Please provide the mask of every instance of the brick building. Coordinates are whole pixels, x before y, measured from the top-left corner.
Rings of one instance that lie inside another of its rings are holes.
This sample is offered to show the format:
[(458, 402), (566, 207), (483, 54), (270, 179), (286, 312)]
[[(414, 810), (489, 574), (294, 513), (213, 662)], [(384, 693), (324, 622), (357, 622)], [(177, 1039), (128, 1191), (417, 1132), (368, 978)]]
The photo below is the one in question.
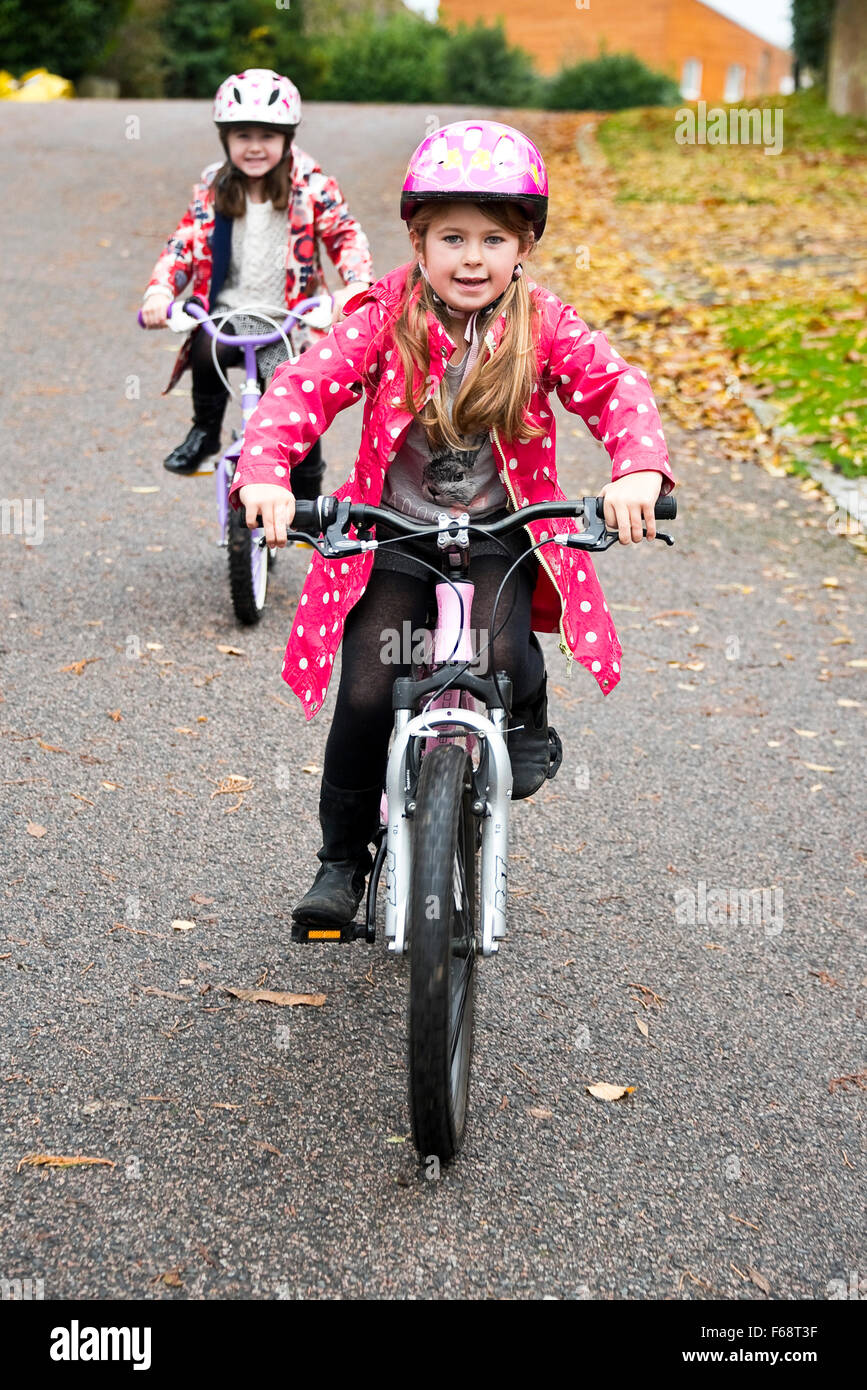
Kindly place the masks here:
[(456, 0), (440, 0), (439, 17), (448, 27), (478, 19), (490, 24), (502, 17), (509, 41), (527, 50), (541, 72), (550, 75), (563, 66), (597, 57), (602, 46), (609, 52), (632, 52), (653, 69), (666, 72), (679, 83), (685, 100), (737, 101), (791, 89), (792, 55), (697, 0), (540, 0), (473, 0), (471, 9)]

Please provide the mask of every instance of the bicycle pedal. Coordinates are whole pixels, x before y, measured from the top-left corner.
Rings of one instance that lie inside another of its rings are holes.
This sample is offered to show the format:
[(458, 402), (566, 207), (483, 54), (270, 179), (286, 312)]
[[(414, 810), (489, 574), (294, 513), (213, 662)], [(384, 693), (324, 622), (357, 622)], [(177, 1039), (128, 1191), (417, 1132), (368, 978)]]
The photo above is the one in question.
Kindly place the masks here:
[(300, 923), (293, 923), (291, 935), (292, 941), (299, 944), (346, 944), (361, 939), (366, 940), (366, 924), (363, 920), (353, 922), (343, 926), (330, 926), (324, 925), (310, 926)]

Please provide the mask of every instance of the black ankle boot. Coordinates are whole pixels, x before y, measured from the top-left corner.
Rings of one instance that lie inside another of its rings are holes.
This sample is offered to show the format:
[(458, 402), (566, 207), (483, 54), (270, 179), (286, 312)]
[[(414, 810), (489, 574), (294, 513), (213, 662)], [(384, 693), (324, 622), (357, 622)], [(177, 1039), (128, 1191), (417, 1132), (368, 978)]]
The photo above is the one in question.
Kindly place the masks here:
[(379, 809), (382, 790), (381, 785), (359, 790), (337, 788), (323, 779), (320, 793), (319, 814), (324, 843), (316, 855), (322, 863), (311, 887), (292, 912), (293, 920), (304, 926), (345, 926), (353, 921), (364, 893), (366, 876), (373, 862), (368, 846), (375, 836), (379, 823)]
[(524, 726), (509, 733), (508, 745), (513, 777), (512, 800), (524, 799), (534, 794), (546, 780), (554, 777), (562, 761), (563, 752), (559, 734), (547, 724), (547, 674), (534, 695), (525, 705), (513, 709), (510, 724)]
[(195, 472), (203, 461), (220, 451), (220, 431), (228, 397), (225, 391), (218, 394), (204, 394), (193, 389), (193, 424), (184, 441), (176, 447), (164, 461), (164, 467), (173, 473), (185, 474)]

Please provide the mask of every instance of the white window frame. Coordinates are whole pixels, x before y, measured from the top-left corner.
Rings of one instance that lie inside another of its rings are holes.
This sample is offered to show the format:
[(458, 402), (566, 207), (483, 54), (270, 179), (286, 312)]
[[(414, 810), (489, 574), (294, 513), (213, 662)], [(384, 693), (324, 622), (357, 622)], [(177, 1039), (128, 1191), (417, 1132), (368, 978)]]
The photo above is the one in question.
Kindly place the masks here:
[(700, 59), (694, 58), (689, 58), (684, 61), (681, 84), (681, 94), (684, 100), (695, 101), (700, 100), (701, 92), (703, 65)]
[(727, 103), (740, 102), (744, 96), (746, 71), (743, 64), (735, 63), (728, 65), (726, 73), (723, 101)]

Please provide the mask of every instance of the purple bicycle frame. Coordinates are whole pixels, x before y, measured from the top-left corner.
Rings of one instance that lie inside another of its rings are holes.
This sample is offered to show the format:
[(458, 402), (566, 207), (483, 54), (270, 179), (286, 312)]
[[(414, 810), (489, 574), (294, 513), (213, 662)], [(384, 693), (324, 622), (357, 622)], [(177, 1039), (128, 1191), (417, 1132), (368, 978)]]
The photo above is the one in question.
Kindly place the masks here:
[[(228, 497), (232, 470), (230, 466), (236, 461), (243, 446), (243, 437), (246, 426), (261, 398), (256, 366), (256, 352), (258, 348), (281, 342), (294, 324), (300, 321), (302, 315), (320, 306), (323, 295), (302, 301), (287, 313), (280, 330), (264, 335), (240, 335), (224, 333), (214, 327), (207, 312), (196, 301), (173, 301), (166, 306), (167, 317), (177, 308), (198, 322), (201, 328), (216, 342), (244, 349), (245, 382), (241, 395), (242, 417), (242, 432), (223, 454), (215, 470), (218, 514), (222, 544), (226, 544), (229, 507)], [(144, 327), (141, 309), (138, 314), (138, 323)]]

